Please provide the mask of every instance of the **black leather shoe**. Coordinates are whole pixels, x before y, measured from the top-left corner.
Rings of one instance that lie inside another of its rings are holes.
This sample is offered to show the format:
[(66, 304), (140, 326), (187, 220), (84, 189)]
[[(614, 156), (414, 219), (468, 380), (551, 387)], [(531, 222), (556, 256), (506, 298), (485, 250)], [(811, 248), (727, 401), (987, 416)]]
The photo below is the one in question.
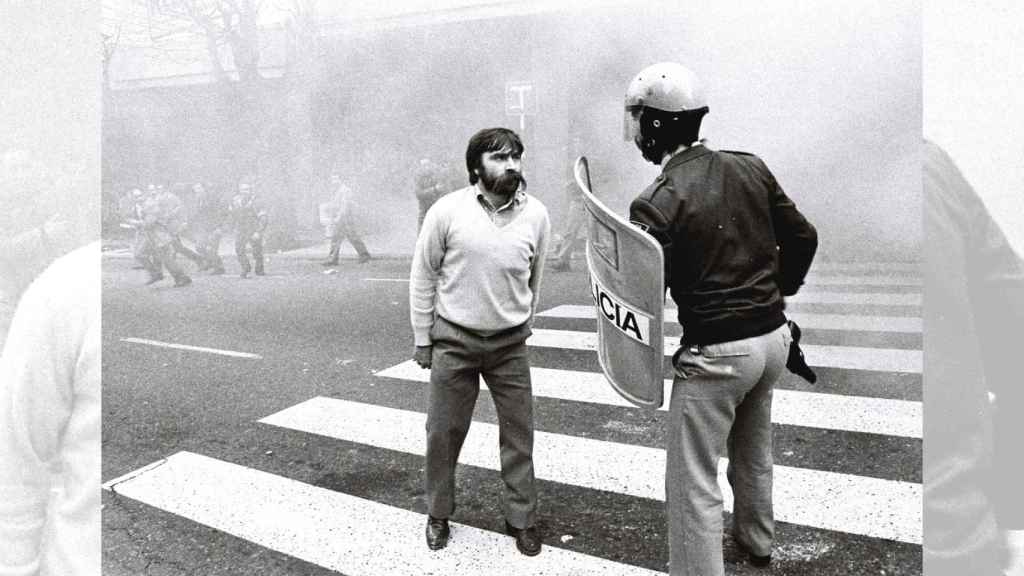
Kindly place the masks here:
[(447, 544), (450, 531), (449, 524), (447, 519), (438, 519), (428, 515), (428, 521), (426, 527), (426, 539), (428, 547), (432, 550), (438, 550), (444, 548)]
[(529, 556), (536, 556), (541, 552), (542, 542), (539, 532), (535, 526), (531, 526), (523, 529), (519, 529), (514, 527), (506, 521), (505, 527), (507, 533), (515, 538), (516, 546), (520, 553)]
[(737, 540), (736, 542), (739, 549), (746, 554), (750, 563), (754, 566), (760, 568), (764, 568), (770, 565), (772, 557), (770, 553), (763, 556), (754, 554), (747, 546)]

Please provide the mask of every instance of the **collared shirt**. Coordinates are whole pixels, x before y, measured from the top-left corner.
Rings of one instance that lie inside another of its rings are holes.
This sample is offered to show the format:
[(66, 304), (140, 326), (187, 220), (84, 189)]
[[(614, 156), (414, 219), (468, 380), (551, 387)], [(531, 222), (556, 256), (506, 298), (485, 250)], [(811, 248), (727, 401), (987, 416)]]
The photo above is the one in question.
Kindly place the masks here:
[(431, 344), (430, 331), (436, 315), (467, 329), (486, 334), (520, 325), (531, 320), (537, 304), (543, 264), (550, 232), (550, 223), (547, 209), (539, 200), (520, 191), (506, 204), (494, 209), (477, 187), (467, 187), (442, 197), (427, 213), (415, 248), (410, 281), (410, 311), (416, 346)]
[(476, 188), (477, 192), (476, 197), (491, 219), (498, 227), (502, 227), (515, 218), (522, 210), (522, 205), (527, 201), (527, 194), (522, 190), (517, 190), (507, 202), (495, 208), (479, 188)]

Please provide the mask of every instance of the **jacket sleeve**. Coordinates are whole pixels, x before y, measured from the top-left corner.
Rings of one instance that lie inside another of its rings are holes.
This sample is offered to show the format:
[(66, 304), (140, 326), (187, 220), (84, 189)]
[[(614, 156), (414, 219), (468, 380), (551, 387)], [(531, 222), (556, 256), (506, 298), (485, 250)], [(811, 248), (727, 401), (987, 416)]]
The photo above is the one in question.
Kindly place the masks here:
[(794, 203), (785, 193), (772, 174), (759, 158), (757, 160), (770, 194), (772, 222), (779, 252), (779, 288), (784, 296), (794, 296), (802, 285), (812, 263), (818, 244), (817, 230), (797, 208)]
[(657, 240), (662, 245), (664, 264), (664, 281), (667, 288), (671, 283), (671, 267), (674, 231), (674, 222), (680, 208), (680, 201), (679, 197), (665, 180), (660, 177), (630, 204), (629, 215), (631, 223), (638, 226)]
[(1021, 414), (1024, 409), (1024, 378), (1021, 374), (1019, 359), (1024, 348), (1019, 334), (1024, 323), (1024, 262), (1008, 242), (1003, 232), (978, 198), (969, 208), (968, 252), (971, 256), (967, 262), (968, 290), (982, 357), (986, 386), (995, 395), (994, 428), (993, 491), (994, 509), (1002, 529), (1024, 529), (1024, 499), (1020, 495), (1020, 488), (1024, 483), (1024, 470), (1021, 465), (1019, 443), (1024, 431)]

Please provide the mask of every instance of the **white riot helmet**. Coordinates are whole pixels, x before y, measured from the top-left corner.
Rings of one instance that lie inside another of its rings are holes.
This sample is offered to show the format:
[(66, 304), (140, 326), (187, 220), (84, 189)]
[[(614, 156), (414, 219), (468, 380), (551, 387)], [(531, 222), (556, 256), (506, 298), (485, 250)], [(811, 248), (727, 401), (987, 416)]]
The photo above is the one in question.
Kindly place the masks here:
[(656, 164), (660, 164), (665, 152), (670, 152), (682, 144), (688, 145), (698, 139), (700, 123), (708, 108), (702, 87), (695, 74), (682, 65), (672, 62), (665, 62), (648, 66), (636, 75), (629, 84), (625, 97), (624, 140), (635, 142), (645, 158)]

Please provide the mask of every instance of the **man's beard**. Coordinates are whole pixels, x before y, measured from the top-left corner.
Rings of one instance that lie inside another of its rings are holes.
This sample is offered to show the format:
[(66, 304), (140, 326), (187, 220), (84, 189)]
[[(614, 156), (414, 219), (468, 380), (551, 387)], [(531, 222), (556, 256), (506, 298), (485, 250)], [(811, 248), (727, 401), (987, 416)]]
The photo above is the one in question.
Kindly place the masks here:
[(480, 173), (481, 181), (485, 189), (493, 193), (505, 198), (511, 197), (515, 192), (521, 188), (525, 190), (527, 184), (521, 173), (513, 171), (507, 171), (494, 178), (485, 170)]

